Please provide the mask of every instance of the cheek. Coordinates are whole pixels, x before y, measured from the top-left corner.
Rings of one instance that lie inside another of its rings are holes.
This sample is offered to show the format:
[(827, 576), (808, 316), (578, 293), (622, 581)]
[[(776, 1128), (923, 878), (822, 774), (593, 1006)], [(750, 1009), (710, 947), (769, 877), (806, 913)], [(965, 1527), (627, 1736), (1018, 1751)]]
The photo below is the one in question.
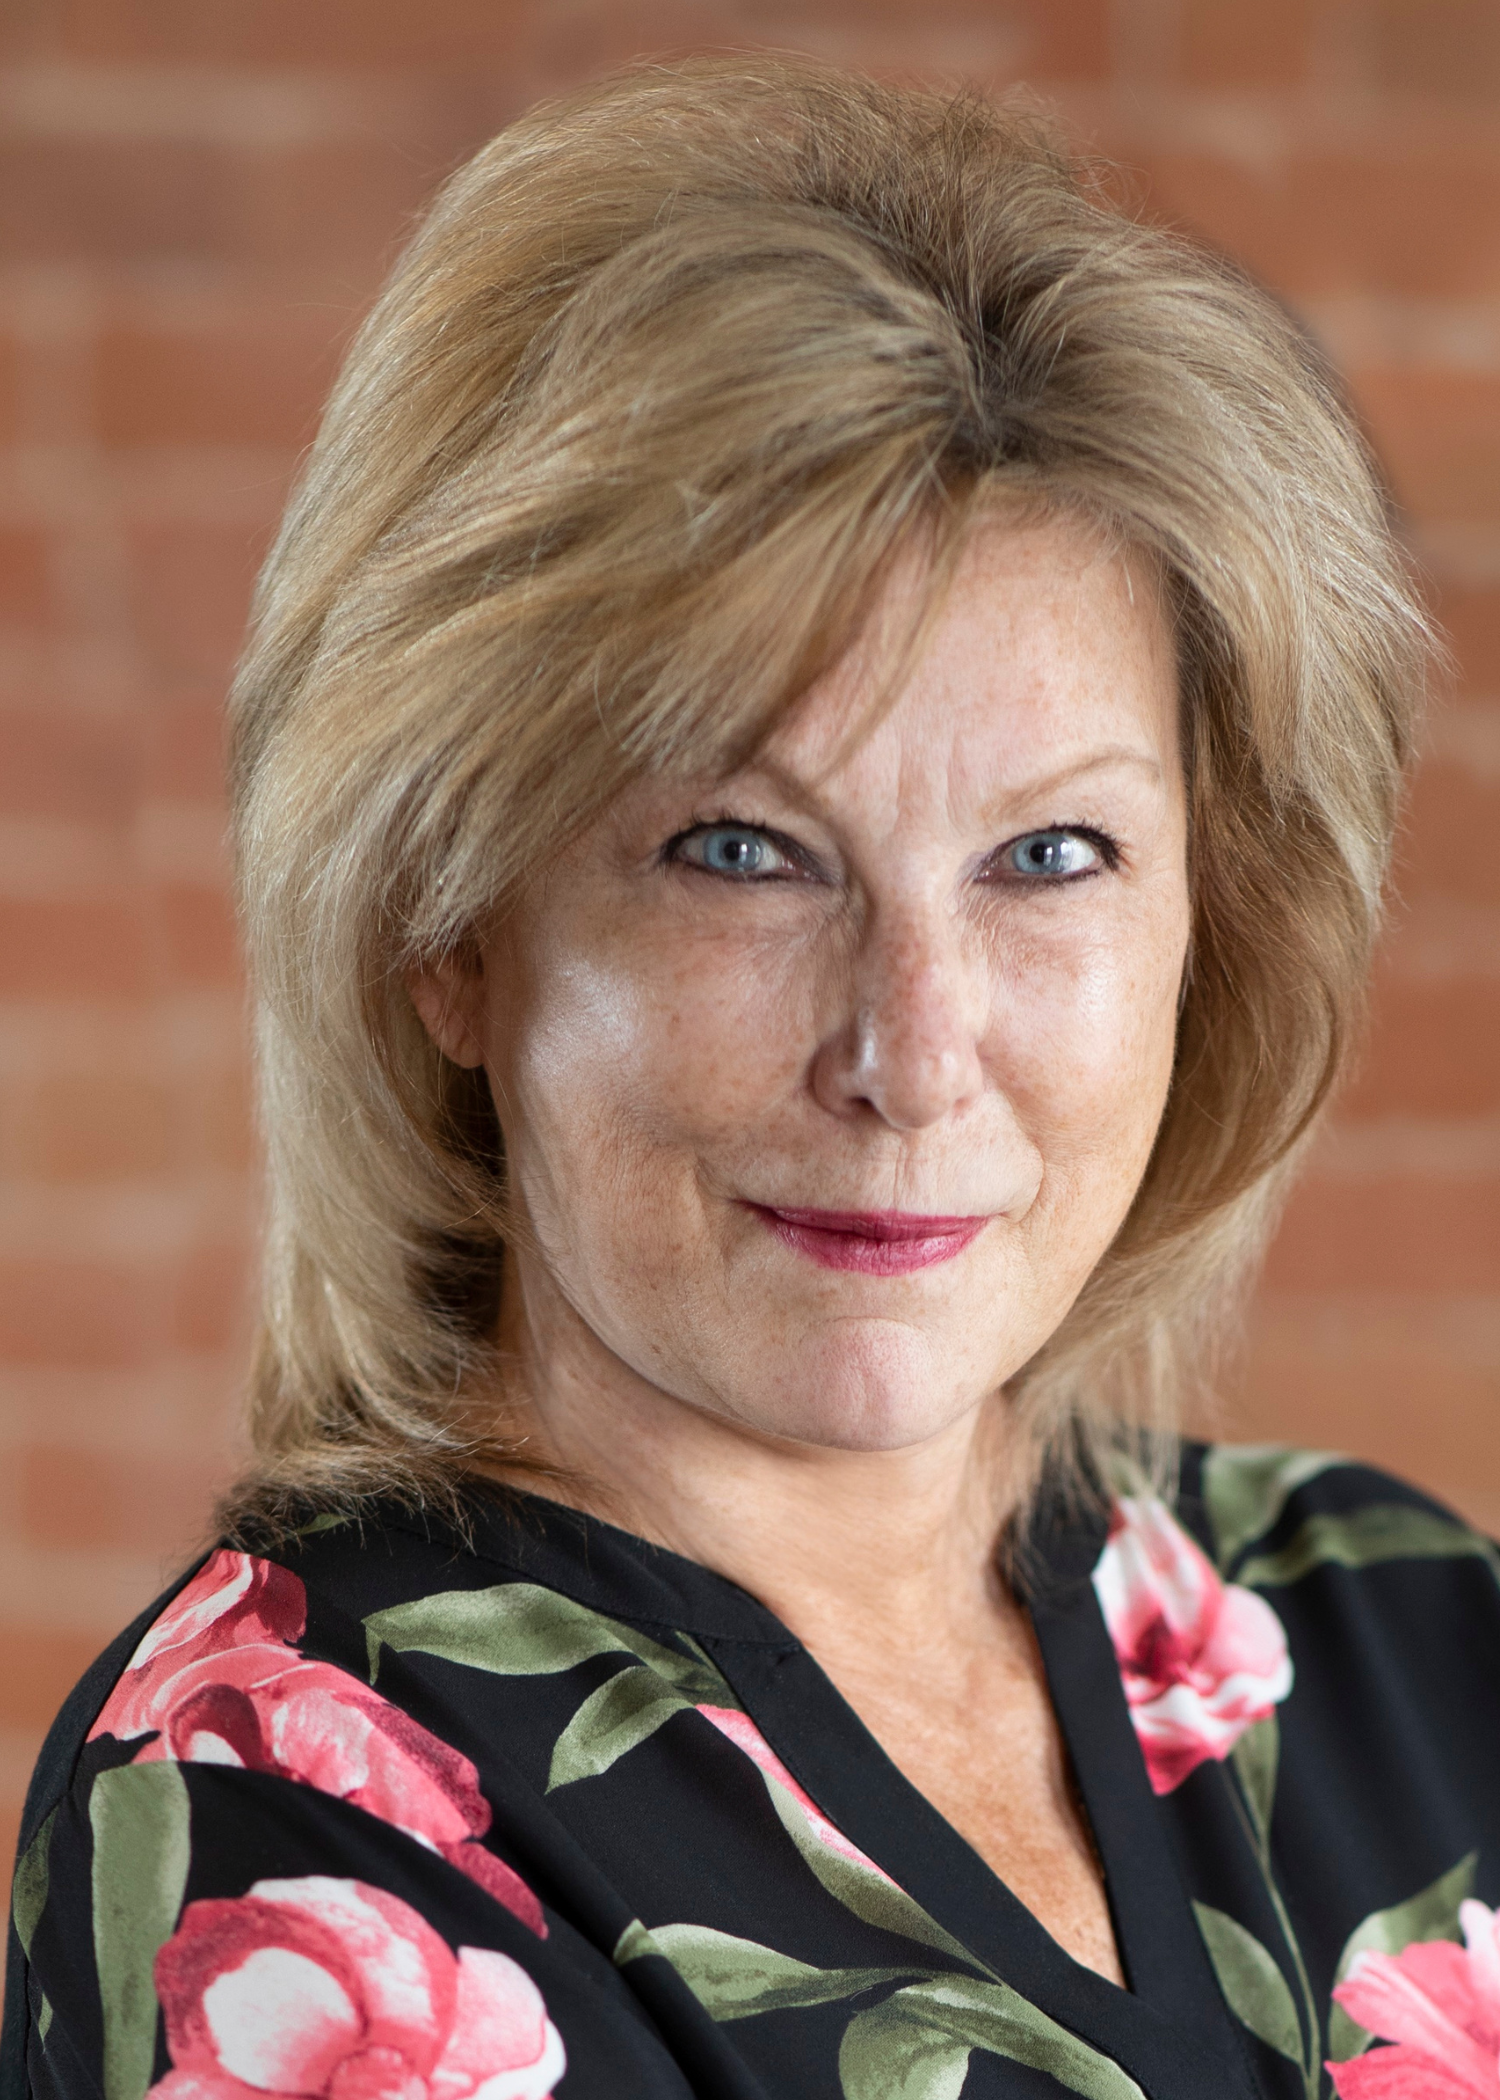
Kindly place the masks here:
[(657, 1140), (714, 1137), (759, 1128), (767, 1114), (796, 1090), (806, 1064), (809, 1021), (807, 978), (797, 963), (801, 945), (794, 936), (787, 939), (698, 938), (651, 970), (650, 1015), (640, 1043), (651, 1070), (636, 1069), (634, 1083), (650, 1101)]
[(1045, 958), (1015, 981), (1001, 1001), (1002, 1025), (1015, 1105), (1054, 1170), (1104, 1153), (1124, 1178), (1133, 1180), (1142, 1170), (1163, 1108), (1172, 1070), (1185, 935), (1174, 914), (1145, 938), (1103, 938)]
[(802, 1062), (799, 1012), (804, 998), (790, 944), (700, 938), (666, 940), (645, 953), (571, 958), (526, 972), (533, 990), (509, 1015), (495, 1015), (490, 1065), (521, 1151), (553, 1171), (571, 1171), (586, 1183), (611, 1156), (622, 1169), (627, 1161), (669, 1172), (674, 1151), (684, 1172), (691, 1169), (691, 1151), (716, 1134), (746, 1131), (794, 1087)]

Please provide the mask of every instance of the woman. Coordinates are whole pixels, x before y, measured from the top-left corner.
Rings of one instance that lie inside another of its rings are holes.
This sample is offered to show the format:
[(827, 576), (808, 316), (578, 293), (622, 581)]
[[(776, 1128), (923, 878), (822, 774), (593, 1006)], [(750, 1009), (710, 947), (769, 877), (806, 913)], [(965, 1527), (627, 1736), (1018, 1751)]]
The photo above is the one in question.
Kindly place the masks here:
[(252, 1474), (225, 1510), (222, 1543), (110, 1650), (69, 1703), (39, 1766), (16, 1883), (9, 2090), (169, 2100), (773, 2096), (1316, 2095), (1478, 2093), (1498, 2087), (1500, 1624), (1490, 1548), (1407, 1489), (1321, 1455), (1176, 1446), (1169, 1432), (1342, 1061), (1357, 1016), (1425, 642), (1363, 448), (1313, 355), (1273, 306), (1225, 267), (1117, 215), (1035, 119), (779, 63), (731, 61), (636, 73), (525, 119), (454, 178), (356, 345), (266, 575), (236, 699), (235, 789), (247, 933), (258, 992), (272, 1206)]

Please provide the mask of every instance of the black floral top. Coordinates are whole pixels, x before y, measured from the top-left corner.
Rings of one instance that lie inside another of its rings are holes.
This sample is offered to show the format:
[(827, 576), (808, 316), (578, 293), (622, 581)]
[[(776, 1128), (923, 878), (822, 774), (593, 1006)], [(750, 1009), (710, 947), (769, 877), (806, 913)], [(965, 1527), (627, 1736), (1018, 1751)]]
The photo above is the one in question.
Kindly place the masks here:
[(1404, 1486), (1326, 1455), (1228, 1447), (1188, 1451), (1176, 1516), (1142, 1490), (1121, 1492), (1110, 1523), (1043, 1522), (1026, 1581), (1049, 1685), (1102, 1862), (1128, 1990), (1076, 1964), (891, 1763), (806, 1651), (753, 1597), (697, 1565), (537, 1498), (477, 1499), (468, 1538), (394, 1511), (376, 1525), (321, 1519), (278, 1555), (216, 1550), (109, 1650), (68, 1702), (37, 1768), (14, 1888), (2, 2100), (547, 2100), (947, 2100), (1076, 2094), (1091, 2100), (1314, 2100), (1500, 2100), (1500, 1682), (1500, 1562), (1490, 1544)]

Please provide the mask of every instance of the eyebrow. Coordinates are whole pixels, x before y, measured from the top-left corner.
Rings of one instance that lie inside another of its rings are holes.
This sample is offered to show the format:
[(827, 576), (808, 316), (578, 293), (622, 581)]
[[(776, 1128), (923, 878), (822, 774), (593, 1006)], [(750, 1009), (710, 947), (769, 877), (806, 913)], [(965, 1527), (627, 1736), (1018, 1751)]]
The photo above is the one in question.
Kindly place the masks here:
[(1145, 773), (1154, 784), (1162, 780), (1162, 768), (1159, 761), (1145, 752), (1129, 746), (1108, 746), (1048, 775), (1040, 776), (1003, 790), (1000, 799), (1005, 802), (1047, 798), (1089, 774), (1113, 770), (1125, 767)]
[[(1154, 784), (1162, 780), (1161, 762), (1138, 748), (1122, 745), (1106, 746), (1052, 772), (1006, 786), (996, 799), (999, 807), (1026, 801), (1048, 799), (1090, 774), (1126, 767), (1146, 774)], [(731, 778), (761, 775), (790, 801), (812, 816), (826, 817), (827, 805), (815, 786), (789, 771), (774, 758), (764, 756), (754, 760)]]

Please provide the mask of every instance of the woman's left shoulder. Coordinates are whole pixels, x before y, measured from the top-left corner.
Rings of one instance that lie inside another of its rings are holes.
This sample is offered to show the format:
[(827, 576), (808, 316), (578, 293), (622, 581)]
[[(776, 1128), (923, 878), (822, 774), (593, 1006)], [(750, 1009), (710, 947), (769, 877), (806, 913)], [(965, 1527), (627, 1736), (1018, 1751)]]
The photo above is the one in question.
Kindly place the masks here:
[(1500, 1549), (1485, 1533), (1441, 1501), (1401, 1478), (1343, 1454), (1276, 1444), (1184, 1444), (1176, 1516), (1225, 1586), (1255, 1593), (1274, 1609), (1297, 1649), (1340, 1630), (1367, 1652), (1410, 1650), (1434, 1667), (1449, 1650), (1472, 1659), (1478, 1645), (1491, 1646), (1500, 1660)]
[(1487, 1655), (1500, 1723), (1500, 1548), (1465, 1518), (1410, 1483), (1342, 1454), (1281, 1445), (1183, 1444), (1177, 1495), (1169, 1500), (1138, 1480), (1121, 1486), (1114, 1498), (1109, 1534), (1092, 1579), (1120, 1662), (1153, 1685), (1164, 1669), (1172, 1683), (1190, 1661), (1201, 1676), (1214, 1654), (1219, 1676), (1242, 1692), (1247, 1673), (1262, 1686), (1264, 1711), (1284, 1698), (1306, 1665), (1337, 1677), (1451, 1680), (1455, 1665), (1472, 1681), (1477, 1657)]
[(1175, 1501), (1136, 1479), (1119, 1487), (1093, 1582), (1155, 1791), (1173, 1793), (1205, 1760), (1223, 1761), (1259, 1723), (1299, 1716), (1294, 1734), (1326, 1736), (1330, 1716), (1338, 1741), (1368, 1744), (1368, 1728), (1388, 1741), (1436, 1735), (1452, 1753), (1458, 1732), (1483, 1746), (1486, 1771), (1500, 1720), (1500, 1550), (1466, 1520), (1409, 1483), (1339, 1454), (1283, 1445), (1184, 1445)]
[(1440, 1563), (1488, 1578), (1499, 1599), (1493, 1578), (1500, 1573), (1500, 1552), (1486, 1535), (1430, 1494), (1394, 1475), (1341, 1453), (1274, 1444), (1183, 1444), (1177, 1512), (1224, 1578), (1258, 1589), (1288, 1589), (1324, 1571), (1363, 1572), (1398, 1562)]

